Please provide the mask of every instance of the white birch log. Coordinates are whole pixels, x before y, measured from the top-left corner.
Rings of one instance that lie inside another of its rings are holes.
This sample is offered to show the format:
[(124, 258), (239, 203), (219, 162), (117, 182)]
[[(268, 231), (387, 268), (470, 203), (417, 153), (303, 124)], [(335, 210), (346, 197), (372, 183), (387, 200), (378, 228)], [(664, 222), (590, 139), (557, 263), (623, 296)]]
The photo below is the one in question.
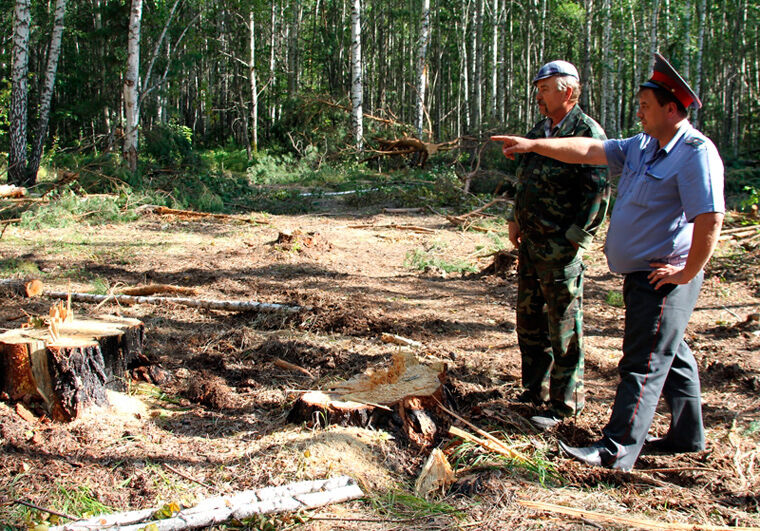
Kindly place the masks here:
[(254, 515), (314, 508), (359, 498), (364, 495), (361, 489), (353, 478), (346, 476), (340, 476), (332, 479), (296, 482), (279, 487), (267, 487), (255, 490), (244, 491), (228, 496), (218, 496), (203, 500), (193, 507), (183, 509), (170, 518), (159, 520), (152, 519), (161, 508), (133, 511), (99, 516), (55, 527), (51, 527), (49, 531), (84, 531), (88, 530), (119, 531), (138, 531), (150, 525), (157, 531), (176, 531), (199, 528), (225, 522), (232, 518), (240, 520)]
[(211, 300), (175, 297), (138, 296), (122, 295), (107, 295), (46, 291), (45, 295), (52, 298), (66, 299), (70, 296), (72, 301), (85, 302), (102, 302), (112, 300), (116, 302), (128, 304), (159, 304), (172, 303), (184, 306), (233, 311), (255, 310), (265, 312), (275, 312), (294, 313), (313, 310), (312, 306), (296, 306), (273, 303), (266, 303), (254, 301), (241, 301)]

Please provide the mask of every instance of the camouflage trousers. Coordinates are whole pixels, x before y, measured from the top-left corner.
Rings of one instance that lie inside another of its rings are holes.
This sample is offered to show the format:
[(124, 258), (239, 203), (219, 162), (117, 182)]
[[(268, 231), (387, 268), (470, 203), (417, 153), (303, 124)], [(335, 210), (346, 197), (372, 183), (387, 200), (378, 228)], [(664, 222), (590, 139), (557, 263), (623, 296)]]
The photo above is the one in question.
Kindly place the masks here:
[(518, 341), (521, 353), (523, 386), (536, 400), (549, 401), (552, 408), (561, 415), (568, 416), (578, 414), (584, 407), (584, 389), (583, 385), (584, 357), (582, 331), (582, 301), (584, 265), (581, 260), (581, 252), (575, 250), (566, 239), (530, 241), (523, 237), (519, 249), (517, 310), (516, 314)]

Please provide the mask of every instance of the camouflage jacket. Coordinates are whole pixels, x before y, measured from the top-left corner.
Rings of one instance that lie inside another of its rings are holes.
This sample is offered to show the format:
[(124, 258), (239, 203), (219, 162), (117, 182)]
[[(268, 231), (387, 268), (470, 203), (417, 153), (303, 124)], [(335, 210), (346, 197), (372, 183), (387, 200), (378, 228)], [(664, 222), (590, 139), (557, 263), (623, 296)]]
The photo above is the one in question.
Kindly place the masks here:
[[(533, 153), (519, 155), (519, 164), (516, 172), (517, 182), (514, 210), (506, 219), (517, 222), (522, 237), (534, 240), (561, 236), (585, 249), (589, 246), (606, 213), (610, 195), (607, 167), (564, 163)], [(605, 140), (606, 136), (600, 125), (587, 115), (576, 105), (567, 115), (555, 137), (583, 136)], [(530, 138), (545, 138), (544, 120), (542, 120), (525, 137)]]

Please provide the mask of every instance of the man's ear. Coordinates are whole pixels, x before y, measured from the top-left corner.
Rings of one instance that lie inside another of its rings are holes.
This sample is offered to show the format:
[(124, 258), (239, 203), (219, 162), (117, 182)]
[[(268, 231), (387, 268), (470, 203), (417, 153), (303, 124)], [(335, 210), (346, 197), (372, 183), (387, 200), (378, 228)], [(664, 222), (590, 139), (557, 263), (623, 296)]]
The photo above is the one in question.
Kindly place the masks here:
[(573, 92), (573, 88), (571, 86), (567, 86), (564, 91), (564, 101), (569, 102), (572, 97)]

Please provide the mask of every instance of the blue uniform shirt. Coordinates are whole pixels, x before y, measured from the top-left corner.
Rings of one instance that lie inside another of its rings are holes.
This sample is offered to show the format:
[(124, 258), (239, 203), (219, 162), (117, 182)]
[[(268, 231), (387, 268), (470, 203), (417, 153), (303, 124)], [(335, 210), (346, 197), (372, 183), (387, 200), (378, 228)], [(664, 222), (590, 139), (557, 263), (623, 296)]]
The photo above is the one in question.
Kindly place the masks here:
[(724, 175), (723, 164), (715, 145), (686, 121), (667, 145), (660, 150), (657, 140), (644, 133), (626, 139), (606, 140), (604, 146), (611, 177), (620, 176), (615, 204), (611, 215), (605, 250), (610, 270), (623, 274), (651, 270), (650, 262), (662, 262), (680, 266), (685, 264), (691, 244), (694, 218), (700, 214), (725, 211), (723, 191)]

